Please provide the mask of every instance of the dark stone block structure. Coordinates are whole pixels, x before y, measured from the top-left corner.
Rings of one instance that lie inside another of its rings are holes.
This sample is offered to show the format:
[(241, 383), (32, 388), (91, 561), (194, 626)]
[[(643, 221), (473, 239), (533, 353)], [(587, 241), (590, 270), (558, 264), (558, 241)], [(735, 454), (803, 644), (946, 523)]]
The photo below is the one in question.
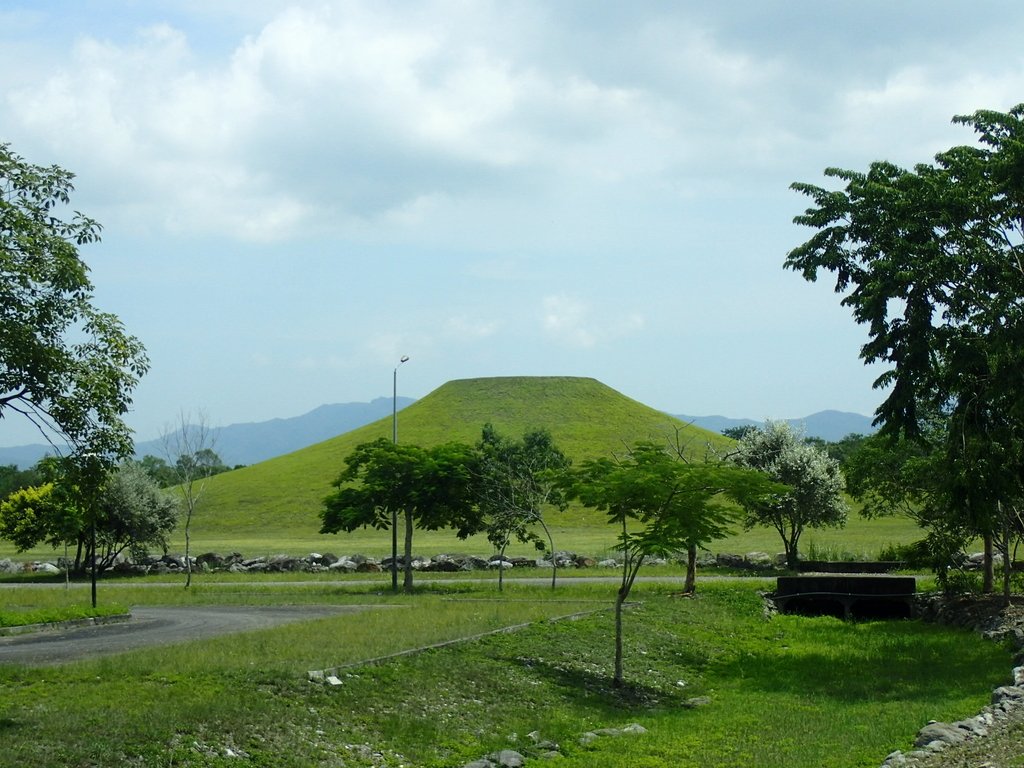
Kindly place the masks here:
[(912, 616), (917, 580), (912, 576), (841, 574), (778, 576), (776, 592), (772, 599), (781, 612), (808, 615), (829, 615), (841, 618), (908, 618)]

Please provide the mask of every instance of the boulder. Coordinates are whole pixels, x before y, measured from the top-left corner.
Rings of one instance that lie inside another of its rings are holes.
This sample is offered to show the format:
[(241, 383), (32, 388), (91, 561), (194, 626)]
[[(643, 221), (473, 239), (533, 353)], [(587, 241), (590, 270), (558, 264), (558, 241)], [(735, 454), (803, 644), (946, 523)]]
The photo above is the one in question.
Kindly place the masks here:
[(935, 722), (927, 725), (918, 732), (914, 745), (918, 747), (927, 748), (936, 741), (945, 745), (956, 744), (966, 740), (967, 732), (953, 724)]
[(744, 561), (749, 565), (756, 567), (771, 567), (773, 564), (773, 560), (771, 556), (764, 552), (749, 552), (744, 555)]

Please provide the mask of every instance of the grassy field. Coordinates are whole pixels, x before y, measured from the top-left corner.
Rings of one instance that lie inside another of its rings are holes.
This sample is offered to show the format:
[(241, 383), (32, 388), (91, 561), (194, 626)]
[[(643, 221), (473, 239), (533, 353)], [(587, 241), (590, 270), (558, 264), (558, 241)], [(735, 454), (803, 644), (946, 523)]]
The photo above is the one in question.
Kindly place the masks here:
[[(305, 530), (291, 528), (287, 530), (271, 529), (261, 533), (254, 532), (234, 533), (210, 528), (205, 510), (200, 510), (193, 522), (191, 551), (195, 554), (212, 551), (222, 553), (239, 552), (249, 557), (279, 554), (304, 555), (314, 552), (342, 555), (362, 554), (378, 557), (390, 555), (390, 533), (386, 531), (360, 530), (350, 534), (318, 534), (312, 524)], [(801, 541), (801, 552), (806, 553), (824, 550), (837, 559), (875, 559), (883, 547), (892, 544), (908, 543), (920, 538), (920, 530), (910, 520), (903, 518), (867, 520), (852, 512), (845, 529), (808, 530)], [(616, 533), (598, 514), (587, 519), (576, 519), (569, 525), (553, 525), (555, 548), (600, 557), (614, 548)], [(493, 549), (483, 535), (461, 541), (449, 531), (416, 531), (414, 552), (427, 556), (443, 553), (468, 553), (482, 556), (491, 554)], [(782, 551), (781, 540), (772, 529), (758, 528), (750, 531), (737, 530), (733, 535), (711, 543), (710, 551), (742, 554), (755, 551), (774, 553)], [(44, 546), (19, 554), (8, 542), (0, 541), (0, 557), (24, 561), (54, 559), (64, 553)], [(533, 548), (513, 543), (509, 550), (510, 555), (537, 555)], [(183, 536), (179, 531), (170, 541), (170, 552), (181, 553), (184, 548)]]
[[(756, 582), (702, 584), (696, 599), (681, 599), (655, 584), (638, 584), (626, 621), (626, 690), (610, 689), (612, 616), (604, 609), (572, 621), (546, 622), (544, 618), (611, 605), (612, 585), (572, 582), (551, 590), (511, 582), (499, 601), (491, 585), (445, 584), (416, 595), (395, 597), (340, 582), (259, 589), (200, 586), (193, 590), (146, 588), (130, 582), (104, 587), (103, 597), (125, 603), (309, 602), (402, 604), (404, 610), (370, 612), (49, 668), (0, 667), (0, 764), (118, 766), (457, 766), (504, 747), (530, 752), (530, 732), (558, 744), (565, 766), (780, 766), (813, 768), (875, 766), (894, 748), (907, 748), (917, 729), (930, 719), (952, 720), (976, 713), (993, 686), (1004, 683), (1010, 666), (1008, 651), (970, 635), (913, 622), (853, 623), (786, 616), (764, 617)], [(526, 629), (345, 671), (339, 688), (307, 683), (305, 672), (531, 620), (540, 621)], [(585, 731), (640, 723), (648, 733), (580, 743)], [(9, 602), (27, 608), (53, 590), (25, 589), (4, 593)], [(686, 708), (693, 697), (708, 697), (707, 706)]]

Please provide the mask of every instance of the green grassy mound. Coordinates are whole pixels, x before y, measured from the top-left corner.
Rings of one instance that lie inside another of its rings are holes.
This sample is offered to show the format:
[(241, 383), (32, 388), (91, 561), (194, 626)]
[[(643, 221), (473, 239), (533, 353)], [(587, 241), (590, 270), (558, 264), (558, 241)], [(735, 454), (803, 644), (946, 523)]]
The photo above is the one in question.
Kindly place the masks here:
[[(499, 432), (515, 437), (532, 428), (548, 428), (558, 444), (575, 462), (616, 452), (639, 439), (678, 440), (694, 455), (703, 455), (709, 445), (722, 450), (731, 442), (719, 434), (700, 429), (633, 400), (593, 379), (566, 377), (509, 377), (456, 380), (444, 385), (399, 413), (399, 441), (428, 446), (454, 440), (475, 444), (485, 423), (491, 422)], [(197, 534), (210, 538), (293, 540), (317, 533), (321, 503), (342, 468), (345, 456), (359, 443), (392, 435), (392, 419), (385, 418), (356, 430), (290, 454), (211, 478), (207, 484), (194, 525)], [(587, 524), (578, 510), (551, 521), (557, 525)]]

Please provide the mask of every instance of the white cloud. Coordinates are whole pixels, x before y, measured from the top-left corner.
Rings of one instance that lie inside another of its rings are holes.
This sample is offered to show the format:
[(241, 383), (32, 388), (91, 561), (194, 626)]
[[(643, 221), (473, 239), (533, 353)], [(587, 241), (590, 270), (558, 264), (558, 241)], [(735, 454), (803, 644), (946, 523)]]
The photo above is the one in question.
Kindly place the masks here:
[(460, 315), (449, 318), (446, 325), (449, 335), (459, 341), (475, 341), (491, 337), (498, 331), (500, 324), (496, 321)]
[(586, 349), (639, 332), (646, 326), (644, 316), (638, 313), (595, 312), (590, 304), (576, 297), (565, 294), (549, 295), (543, 299), (541, 317), (543, 329), (548, 336), (562, 344)]

